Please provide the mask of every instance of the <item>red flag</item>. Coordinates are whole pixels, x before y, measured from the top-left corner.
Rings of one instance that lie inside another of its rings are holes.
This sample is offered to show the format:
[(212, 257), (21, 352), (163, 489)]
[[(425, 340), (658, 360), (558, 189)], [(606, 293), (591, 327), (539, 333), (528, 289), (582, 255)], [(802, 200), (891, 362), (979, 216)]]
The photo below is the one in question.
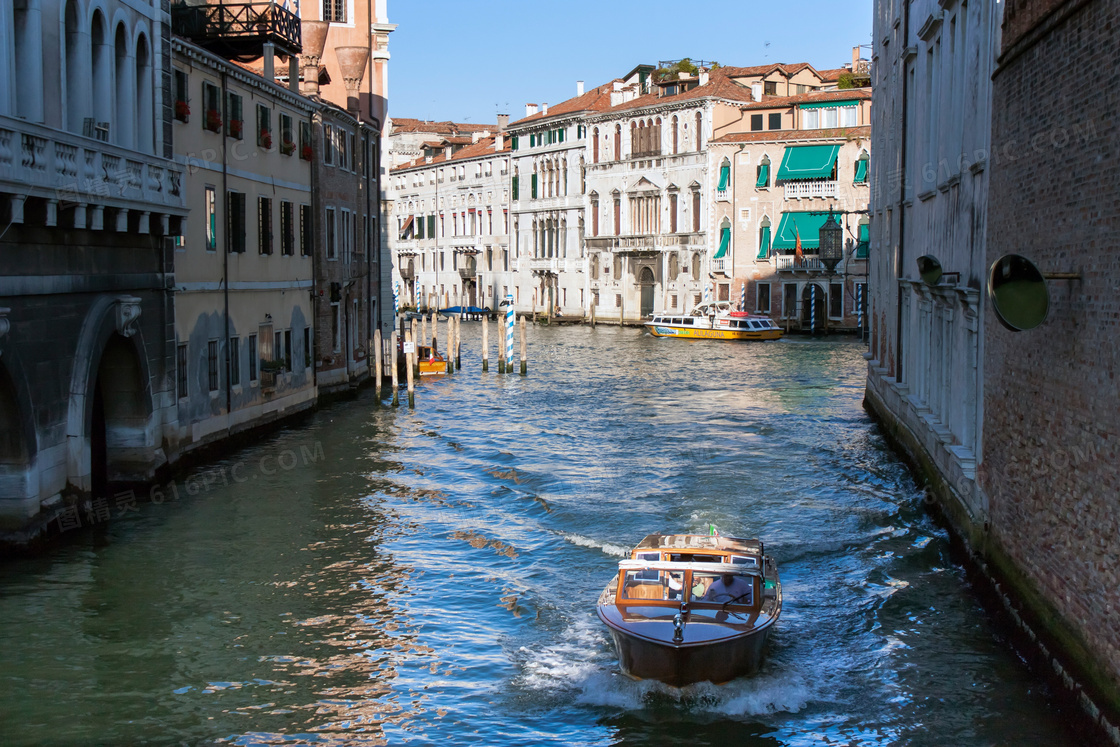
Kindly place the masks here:
[(795, 241), (795, 258), (797, 264), (801, 264), (803, 257), (802, 245), (798, 229), (796, 223), (794, 223), (796, 240)]

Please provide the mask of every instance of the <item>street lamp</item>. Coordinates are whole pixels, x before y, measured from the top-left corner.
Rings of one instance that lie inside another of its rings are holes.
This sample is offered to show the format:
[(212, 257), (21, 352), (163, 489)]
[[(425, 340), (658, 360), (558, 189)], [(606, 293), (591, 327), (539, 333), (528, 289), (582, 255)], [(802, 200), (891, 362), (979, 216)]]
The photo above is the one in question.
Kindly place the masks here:
[(834, 274), (836, 265), (843, 259), (843, 229), (834, 217), (831, 205), (826, 223), (819, 229), (819, 253), (821, 261), (827, 269), (829, 275)]

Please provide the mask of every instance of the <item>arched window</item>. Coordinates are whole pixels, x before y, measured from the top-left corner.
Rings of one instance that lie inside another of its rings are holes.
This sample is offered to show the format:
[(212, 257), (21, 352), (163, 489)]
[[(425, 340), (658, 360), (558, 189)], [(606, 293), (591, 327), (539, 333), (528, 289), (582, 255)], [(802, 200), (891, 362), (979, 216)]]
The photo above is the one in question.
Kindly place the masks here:
[(674, 115), (671, 121), (671, 153), (675, 155), (678, 153), (678, 130), (679, 122), (677, 116)]
[(621, 139), (622, 133), (621, 124), (616, 124), (614, 142), (614, 161), (621, 161), (622, 157)]
[[(44, 113), (43, 42), (42, 11), (39, 0), (27, 0), (5, 6), (14, 9), (12, 17), (14, 37), (14, 66), (18, 73), (14, 74), (14, 106), (16, 115), (33, 122), (42, 122)], [(4, 70), (3, 75), (12, 75), (12, 71)]]
[(766, 154), (760, 160), (757, 168), (755, 185), (757, 189), (768, 189), (770, 182), (770, 172), (771, 162)]
[(114, 110), (112, 142), (127, 148), (134, 148), (134, 108), (131, 95), (134, 78), (128, 47), (126, 31), (123, 23), (118, 23), (114, 35), (115, 85), (113, 93)]
[(868, 180), (868, 173), (869, 157), (867, 151), (863, 150), (855, 163), (855, 170), (853, 184), (866, 184)]
[(703, 148), (702, 125), (702, 113), (697, 111), (695, 118), (695, 128), (696, 150), (700, 152)]
[(693, 254), (692, 261), (692, 268), (691, 273), (694, 279), (699, 279), (701, 272), (701, 258), (700, 253), (697, 252)]
[(93, 115), (96, 125), (110, 127), (113, 117), (112, 76), (112, 48), (109, 41), (105, 18), (98, 9), (93, 16), (91, 32), (91, 56), (93, 104)]
[(79, 15), (77, 0), (68, 0), (64, 13), (65, 43), (64, 49), (65, 57), (65, 128), (72, 132), (78, 133), (82, 132), (85, 118), (89, 116), (88, 107), (89, 83), (84, 79), (89, 67), (85, 62), (87, 58), (84, 48), (84, 40)]
[(135, 63), (136, 119), (136, 146), (139, 151), (146, 153), (154, 153), (154, 131), (153, 90), (151, 57), (146, 35), (141, 34), (137, 40)]
[(639, 153), (641, 150), (640, 139), (639, 141), (640, 135), (637, 123), (631, 121), (631, 130), (630, 134), (631, 138), (630, 149), (632, 155)]
[(679, 273), (679, 258), (677, 252), (674, 251), (669, 253), (668, 258), (668, 278), (670, 282), (675, 281)]
[(662, 122), (659, 116), (654, 122), (652, 136), (653, 140), (651, 144), (654, 152), (659, 155), (661, 154), (663, 149), (661, 140), (662, 128)]
[(759, 247), (757, 255), (757, 259), (763, 260), (769, 259), (771, 242), (771, 223), (768, 217), (764, 216), (760, 224), (759, 233)]
[(599, 128), (595, 127), (593, 130), (592, 139), (592, 149), (593, 163), (599, 163)]

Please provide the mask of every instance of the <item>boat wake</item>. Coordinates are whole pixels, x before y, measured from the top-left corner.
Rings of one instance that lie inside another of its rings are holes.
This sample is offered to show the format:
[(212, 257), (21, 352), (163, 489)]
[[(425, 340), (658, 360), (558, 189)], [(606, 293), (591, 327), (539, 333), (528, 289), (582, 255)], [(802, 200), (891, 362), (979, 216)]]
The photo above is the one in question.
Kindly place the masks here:
[(559, 533), (562, 538), (574, 545), (600, 550), (607, 555), (618, 557), (627, 557), (630, 551), (626, 547), (614, 544), (602, 542), (579, 535), (563, 532)]

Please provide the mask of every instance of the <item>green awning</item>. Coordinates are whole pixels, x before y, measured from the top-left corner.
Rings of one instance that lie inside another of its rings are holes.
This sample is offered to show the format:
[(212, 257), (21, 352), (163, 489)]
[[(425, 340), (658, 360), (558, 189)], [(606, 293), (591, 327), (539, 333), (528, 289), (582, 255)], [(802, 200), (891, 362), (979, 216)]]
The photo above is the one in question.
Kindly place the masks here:
[(837, 145), (820, 145), (791, 147), (786, 149), (777, 176), (777, 181), (806, 179), (827, 178), (831, 176), (836, 159), (841, 146)]
[(869, 225), (865, 223), (859, 225), (859, 242), (855, 248), (854, 258), (859, 259), (867, 259), (869, 255)]
[(840, 107), (858, 106), (859, 100), (835, 100), (833, 101), (805, 103), (798, 105), (801, 110), (814, 109)]
[(862, 184), (867, 181), (868, 159), (859, 159), (856, 164), (856, 169), (854, 181), (855, 184)]
[(717, 191), (726, 191), (729, 182), (730, 170), (730, 166), (728, 162), (721, 165), (720, 172), (720, 176)]
[(756, 182), (756, 188), (761, 188), (768, 187), (769, 183), (769, 164), (765, 163), (759, 166), (759, 171), (758, 178)]
[(828, 216), (827, 210), (819, 213), (799, 212), (791, 212), (783, 213), (776, 234), (773, 239), (771, 247), (774, 251), (781, 250), (793, 251), (795, 247), (797, 234), (799, 234), (803, 251), (807, 253), (819, 247), (819, 230), (827, 220)]
[(714, 259), (721, 259), (726, 256), (729, 248), (730, 238), (730, 226), (721, 228), (721, 233), (720, 244)]
[(770, 226), (764, 226), (761, 230), (761, 235), (759, 251), (756, 259), (768, 259), (770, 250), (771, 238), (771, 230)]

